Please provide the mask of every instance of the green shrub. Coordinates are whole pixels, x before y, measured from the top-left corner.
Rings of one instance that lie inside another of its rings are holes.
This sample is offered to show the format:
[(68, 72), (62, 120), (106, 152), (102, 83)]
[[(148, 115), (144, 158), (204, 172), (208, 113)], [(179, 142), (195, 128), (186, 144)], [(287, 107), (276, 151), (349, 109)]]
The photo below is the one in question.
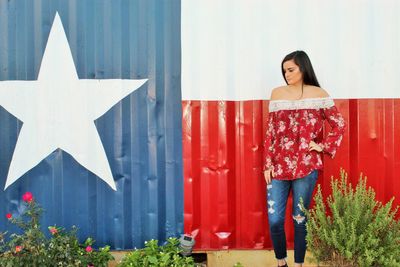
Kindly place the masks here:
[(92, 248), (93, 241), (90, 237), (81, 245), (76, 236), (77, 229), (75, 227), (70, 231), (54, 226), (48, 227), (50, 234), (50, 238), (46, 238), (45, 234), (41, 231), (39, 219), (43, 211), (39, 204), (35, 202), (31, 193), (27, 192), (23, 197), (26, 207), (20, 217), (13, 218), (11, 214), (6, 215), (10, 223), (14, 224), (22, 230), (22, 234), (11, 234), (8, 241), (4, 238), (6, 233), (0, 234), (0, 266), (4, 267), (33, 266), (47, 267), (54, 266), (107, 266), (108, 261), (112, 259), (108, 246), (102, 248), (97, 251)]
[(165, 246), (159, 246), (157, 240), (151, 240), (145, 242), (145, 248), (132, 251), (126, 255), (118, 266), (125, 267), (131, 266), (132, 267), (144, 267), (157, 266), (161, 267), (165, 266), (178, 267), (184, 267), (195, 266), (194, 262), (192, 257), (184, 257), (179, 254), (181, 250), (179, 248), (179, 240), (175, 238), (169, 238)]
[(392, 206), (393, 198), (385, 205), (375, 200), (375, 193), (373, 189), (366, 186), (366, 178), (361, 177), (354, 191), (351, 184), (347, 182), (347, 174), (341, 169), (341, 180), (331, 179), (332, 194), (327, 199), (327, 205), (323, 202), (323, 197), (320, 186), (314, 198), (315, 204), (314, 208), (306, 212), (308, 217), (307, 228), (308, 233), (307, 238), (308, 247), (316, 261), (335, 266), (400, 266), (400, 223), (394, 218), (397, 212), (397, 208), (392, 211)]

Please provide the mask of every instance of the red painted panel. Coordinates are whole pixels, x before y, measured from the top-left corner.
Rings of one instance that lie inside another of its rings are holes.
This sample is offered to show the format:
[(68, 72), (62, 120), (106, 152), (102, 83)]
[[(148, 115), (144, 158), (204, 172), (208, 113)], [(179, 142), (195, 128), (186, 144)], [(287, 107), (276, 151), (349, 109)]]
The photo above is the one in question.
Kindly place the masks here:
[(238, 203), (239, 210), (237, 212), (240, 222), (239, 235), (240, 239), (236, 246), (241, 247), (261, 248), (271, 246), (270, 238), (266, 238), (266, 230), (267, 222), (265, 201), (266, 187), (262, 174), (262, 155), (261, 157), (263, 139), (264, 135), (263, 128), (263, 120), (262, 115), (263, 105), (262, 101), (245, 101), (237, 103), (237, 114), (239, 115), (236, 121), (239, 132), (237, 137), (239, 144), (239, 153), (237, 153), (237, 166), (240, 166), (240, 175), (238, 183), (238, 194), (240, 194), (240, 203)]
[(183, 104), (183, 140), (185, 148), (183, 152), (184, 162), (184, 191), (185, 203), (184, 210), (185, 232), (199, 231), (196, 239), (197, 247), (206, 248), (222, 248), (235, 247), (237, 238), (237, 221), (236, 213), (238, 209), (236, 200), (240, 197), (236, 192), (237, 188), (236, 181), (239, 177), (236, 159), (236, 137), (235, 118), (235, 102), (210, 102), (188, 101)]
[[(259, 249), (272, 247), (268, 233), (265, 184), (262, 174), (262, 146), (268, 112), (268, 101), (182, 101), (183, 117), (184, 194), (184, 216), (185, 232), (198, 231), (196, 249), (254, 248)], [(396, 195), (395, 204), (399, 206), (400, 182), (397, 178), (400, 173), (400, 99), (366, 99), (364, 100), (335, 100), (336, 104), (347, 122), (347, 128), (342, 145), (337, 152), (335, 159), (324, 158), (325, 169), (320, 173), (319, 182), (325, 194), (329, 193), (331, 176), (338, 178), (340, 168), (344, 168), (349, 174), (350, 182), (356, 184), (361, 172), (368, 176), (368, 184), (376, 190), (378, 200), (387, 201)], [(291, 198), (288, 203), (286, 228), (289, 247), (293, 247), (293, 227), (290, 214)]]

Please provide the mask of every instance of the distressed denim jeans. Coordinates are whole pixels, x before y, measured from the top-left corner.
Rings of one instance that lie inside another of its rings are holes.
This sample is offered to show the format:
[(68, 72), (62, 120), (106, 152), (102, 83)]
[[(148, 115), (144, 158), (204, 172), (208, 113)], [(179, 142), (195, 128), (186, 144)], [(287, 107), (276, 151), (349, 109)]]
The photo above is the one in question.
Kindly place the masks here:
[(284, 228), (285, 216), (287, 201), (290, 191), (292, 191), (293, 199), (293, 208), (292, 215), (294, 222), (294, 247), (295, 263), (303, 263), (306, 250), (306, 227), (305, 225), (306, 221), (305, 214), (302, 212), (300, 204), (300, 198), (303, 199), (304, 207), (308, 209), (311, 201), (312, 196), (316, 183), (319, 171), (315, 170), (305, 177), (293, 180), (280, 180), (272, 179), (272, 181), (267, 187), (267, 196), (268, 218), (271, 238), (274, 248), (275, 255), (277, 259), (283, 259), (287, 257), (286, 244), (286, 237)]

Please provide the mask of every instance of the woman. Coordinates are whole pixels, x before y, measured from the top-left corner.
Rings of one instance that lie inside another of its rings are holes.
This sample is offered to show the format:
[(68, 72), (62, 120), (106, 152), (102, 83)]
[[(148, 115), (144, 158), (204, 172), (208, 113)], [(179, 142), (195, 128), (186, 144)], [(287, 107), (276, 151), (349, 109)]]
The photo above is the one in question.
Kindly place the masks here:
[[(311, 63), (306, 53), (302, 51), (295, 51), (284, 58), (281, 65), (282, 73), (287, 85), (276, 88), (272, 91), (269, 107), (268, 127), (264, 145), (265, 156), (264, 175), (267, 185), (268, 216), (270, 231), (276, 257), (278, 261), (278, 266), (287, 266), (286, 239), (284, 228), (285, 211), (289, 192), (292, 191), (293, 198), (294, 242), (295, 266), (303, 266), (306, 248), (306, 219), (300, 205), (301, 198), (306, 209), (309, 207), (319, 170), (323, 169), (322, 158), (322, 153), (326, 153), (333, 158), (341, 142), (345, 128), (344, 120), (326, 91), (320, 88)], [(322, 131), (324, 119), (332, 126), (326, 138), (322, 140)]]

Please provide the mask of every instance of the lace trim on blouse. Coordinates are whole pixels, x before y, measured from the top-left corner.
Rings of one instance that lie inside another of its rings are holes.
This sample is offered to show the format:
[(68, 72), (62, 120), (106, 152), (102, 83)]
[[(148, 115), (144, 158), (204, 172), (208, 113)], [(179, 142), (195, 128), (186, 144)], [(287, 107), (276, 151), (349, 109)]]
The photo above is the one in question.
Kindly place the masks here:
[(329, 108), (333, 106), (334, 106), (334, 100), (329, 97), (326, 97), (322, 98), (309, 98), (297, 100), (271, 100), (269, 103), (269, 112), (271, 112), (283, 110), (288, 110), (309, 109), (314, 109)]

